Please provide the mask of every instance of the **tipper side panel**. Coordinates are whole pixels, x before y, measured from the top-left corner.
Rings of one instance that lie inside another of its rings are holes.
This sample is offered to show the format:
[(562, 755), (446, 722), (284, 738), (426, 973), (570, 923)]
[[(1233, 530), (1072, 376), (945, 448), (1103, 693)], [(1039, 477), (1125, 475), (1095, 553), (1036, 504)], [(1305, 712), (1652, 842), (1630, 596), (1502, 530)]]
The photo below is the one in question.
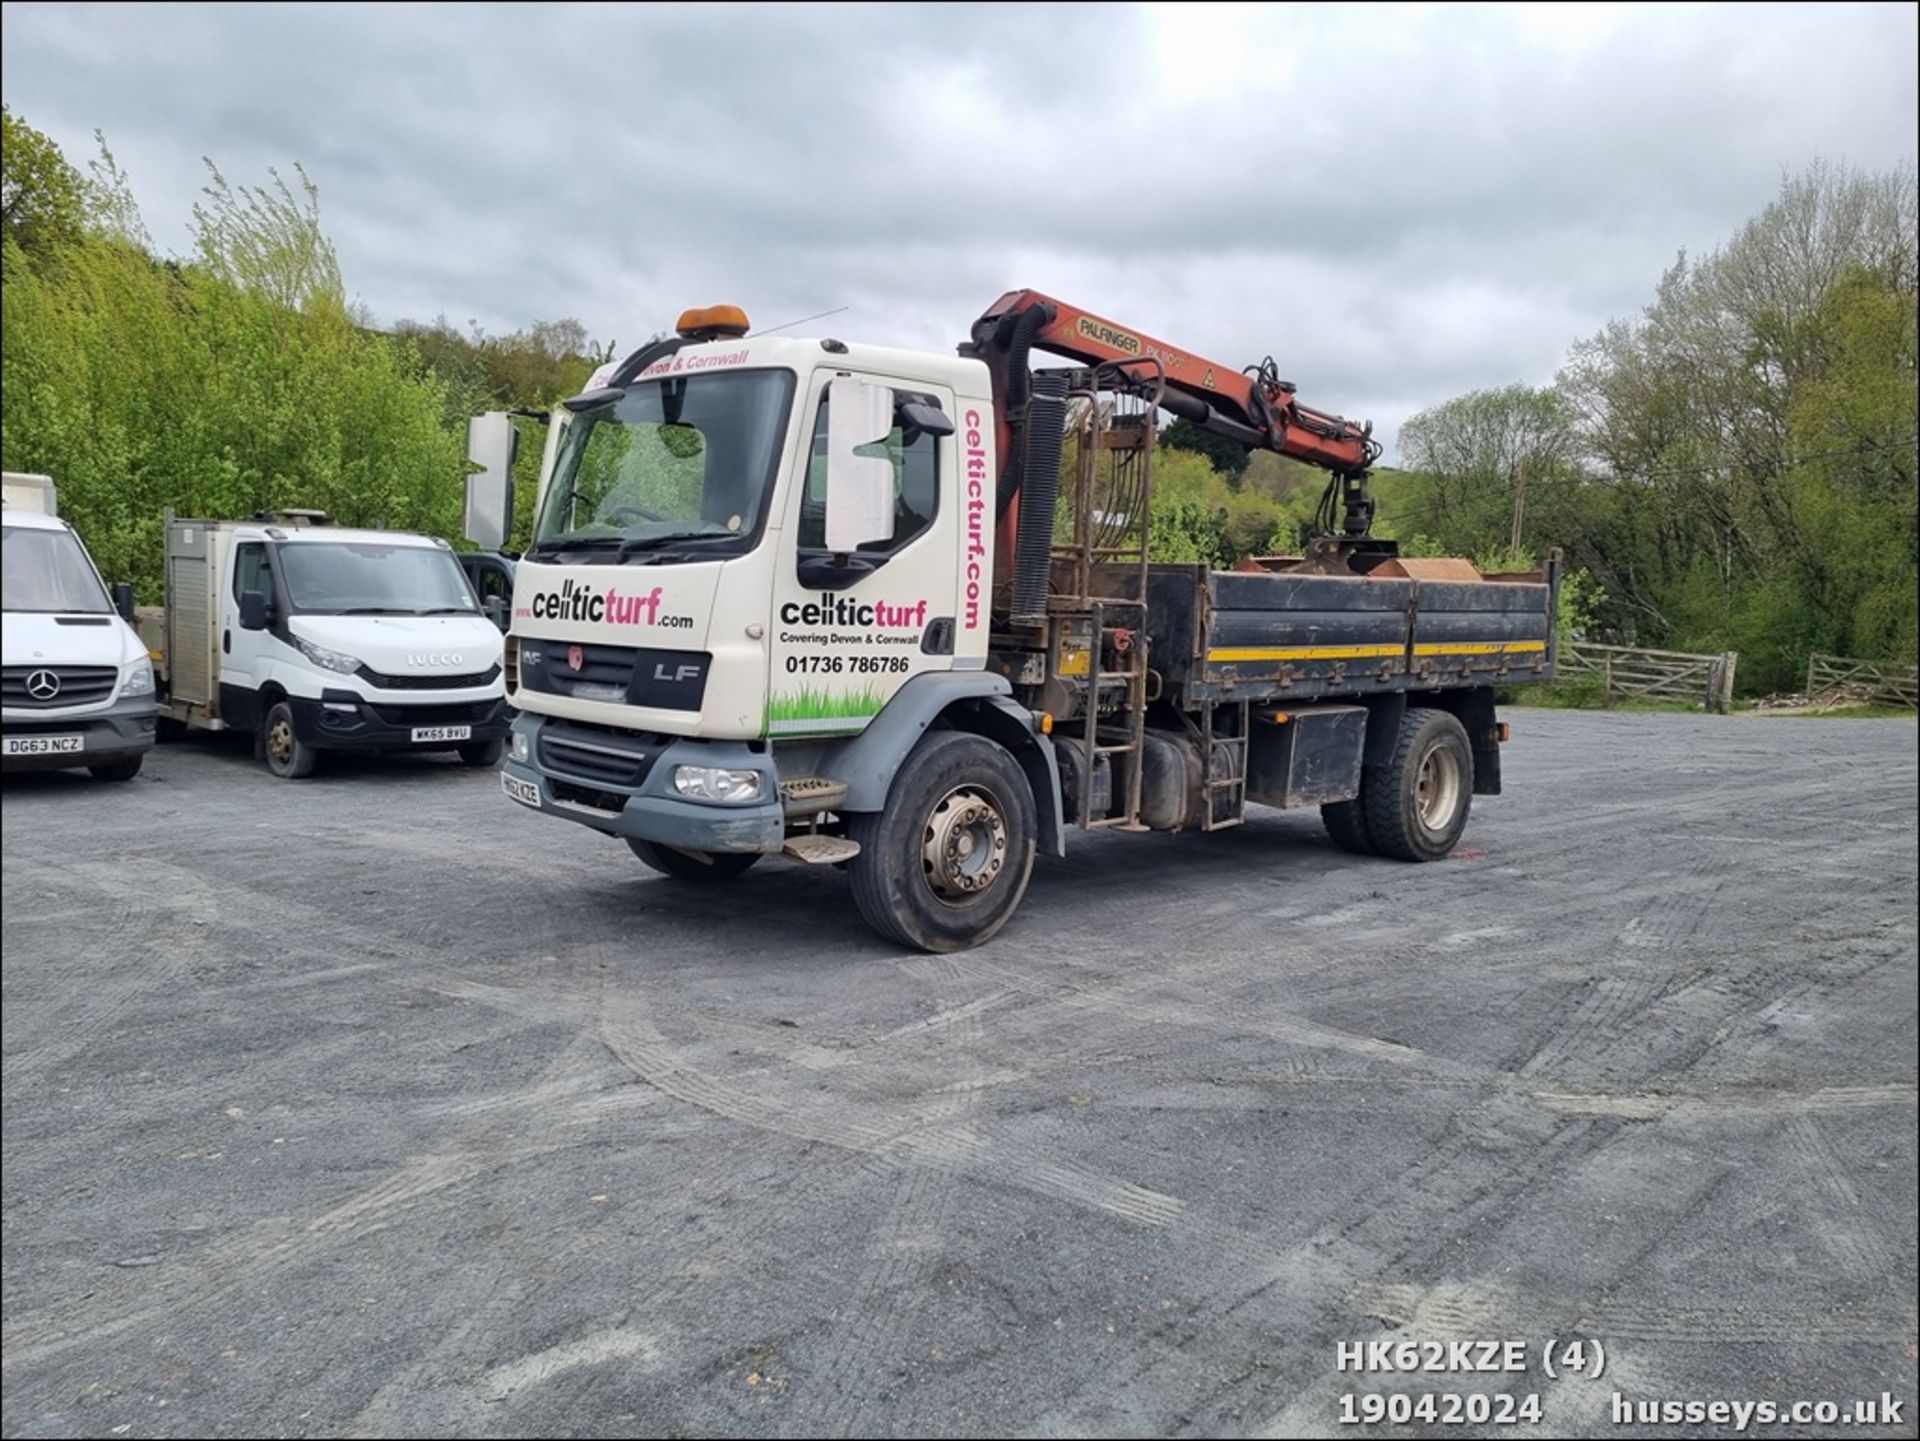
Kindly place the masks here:
[(1191, 705), (1227, 700), (1352, 696), (1550, 677), (1551, 587), (1545, 583), (1424, 581), (1409, 579), (1212, 571), (1198, 566), (1153, 566), (1148, 578), (1148, 626), (1153, 666), (1178, 704)]
[(1549, 584), (1505, 581), (1467, 582), (1421, 581), (1413, 623), (1413, 671), (1423, 685), (1436, 686), (1543, 681), (1551, 677), (1552, 600)]

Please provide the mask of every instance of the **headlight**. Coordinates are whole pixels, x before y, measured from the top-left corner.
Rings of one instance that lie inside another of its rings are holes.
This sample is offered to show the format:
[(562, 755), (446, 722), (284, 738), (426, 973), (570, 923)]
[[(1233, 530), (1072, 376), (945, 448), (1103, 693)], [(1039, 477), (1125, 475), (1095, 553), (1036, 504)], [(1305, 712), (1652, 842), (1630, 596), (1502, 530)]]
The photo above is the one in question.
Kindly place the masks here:
[(122, 684), (120, 694), (124, 697), (134, 697), (152, 694), (155, 689), (155, 680), (153, 668), (149, 660), (143, 657), (132, 663)]
[(361, 664), (360, 659), (344, 653), (333, 651), (296, 637), (296, 644), (304, 656), (316, 665), (325, 669), (345, 674), (351, 674), (358, 670)]
[(523, 731), (516, 729), (510, 735), (510, 755), (513, 760), (523, 762), (530, 760), (531, 748), (527, 734)]
[(675, 768), (674, 785), (679, 794), (693, 799), (715, 802), (744, 802), (758, 799), (761, 793), (761, 773), (757, 771), (700, 766), (682, 765)]

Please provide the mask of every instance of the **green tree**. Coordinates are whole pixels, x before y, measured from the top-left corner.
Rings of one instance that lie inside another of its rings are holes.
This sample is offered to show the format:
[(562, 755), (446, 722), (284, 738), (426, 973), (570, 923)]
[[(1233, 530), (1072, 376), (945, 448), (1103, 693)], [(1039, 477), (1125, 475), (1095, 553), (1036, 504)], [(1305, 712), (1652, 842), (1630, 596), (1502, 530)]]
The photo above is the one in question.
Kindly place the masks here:
[(159, 598), (163, 509), (219, 518), (306, 504), (328, 510), (343, 522), (455, 535), (462, 515), (465, 416), (450, 424), (445, 388), (409, 344), (366, 331), (351, 318), (311, 184), (232, 188), (217, 173), (196, 216), (195, 254), (184, 260), (156, 258), (128, 237), (138, 221), (121, 177), (122, 200), (94, 211), (96, 221), (29, 250), (7, 229), (0, 320), (0, 448), (6, 468), (49, 472), (59, 484), (63, 513), (79, 527), (107, 575), (134, 579), (144, 600)]
[(67, 162), (55, 142), (0, 105), (0, 214), (6, 234), (25, 252), (49, 251), (74, 243), (87, 226), (93, 209), (87, 180)]

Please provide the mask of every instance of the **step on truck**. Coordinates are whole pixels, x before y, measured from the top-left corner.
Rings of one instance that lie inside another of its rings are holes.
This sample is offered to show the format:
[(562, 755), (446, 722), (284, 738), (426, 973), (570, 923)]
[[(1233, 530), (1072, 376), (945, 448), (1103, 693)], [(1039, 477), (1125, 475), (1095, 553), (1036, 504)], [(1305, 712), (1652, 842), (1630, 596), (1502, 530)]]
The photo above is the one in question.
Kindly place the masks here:
[[(1237, 371), (1029, 290), (996, 301), (954, 356), (773, 336), (753, 337), (736, 307), (688, 311), (671, 336), (605, 367), (550, 420), (533, 536), (516, 572), (506, 667), (516, 717), (501, 784), (516, 802), (622, 839), (649, 868), (689, 881), (728, 881), (770, 854), (847, 869), (857, 910), (886, 939), (936, 952), (990, 938), (1019, 907), (1037, 854), (1063, 855), (1070, 831), (1216, 831), (1241, 824), (1249, 806), (1318, 807), (1333, 840), (1350, 851), (1414, 862), (1444, 858), (1458, 843), (1473, 799), (1502, 785), (1495, 685), (1551, 678), (1558, 572), (1483, 576), (1466, 562), (1404, 558), (1372, 529), (1370, 428), (1303, 405), (1270, 361)], [(1318, 530), (1299, 556), (1250, 559), (1233, 570), (1155, 563), (1148, 551), (1157, 424), (1165, 415), (1329, 470)]]
[(282, 511), (242, 521), (165, 518), (165, 605), (141, 610), (140, 625), (159, 667), (161, 717), (173, 725), (253, 734), (257, 754), (275, 776), (294, 780), (311, 775), (328, 751), (454, 751), (471, 767), (497, 765), (508, 729), (500, 629), (488, 616), (448, 543), (426, 535), (339, 527), (318, 511)]
[(97, 780), (126, 781), (136, 777), (156, 737), (155, 675), (146, 647), (132, 627), (133, 589), (123, 581), (109, 592), (77, 533), (57, 515), (57, 488), (47, 475), (7, 472), (0, 515), (5, 550), (0, 562), (0, 588), (4, 588), (3, 698), (0, 702), (0, 766), (8, 771), (86, 768)]

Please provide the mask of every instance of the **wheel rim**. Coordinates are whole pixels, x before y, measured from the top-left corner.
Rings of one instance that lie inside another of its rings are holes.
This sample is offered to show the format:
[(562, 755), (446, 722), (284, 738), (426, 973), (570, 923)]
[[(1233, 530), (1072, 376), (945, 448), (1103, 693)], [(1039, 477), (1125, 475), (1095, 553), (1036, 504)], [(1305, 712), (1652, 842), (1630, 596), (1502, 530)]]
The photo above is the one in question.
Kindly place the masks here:
[(290, 722), (283, 718), (274, 720), (269, 727), (266, 744), (268, 758), (278, 766), (290, 763), (294, 746), (294, 737)]
[(1008, 849), (1008, 827), (991, 793), (974, 786), (961, 786), (949, 792), (930, 812), (923, 831), (922, 867), (935, 896), (946, 902), (966, 901), (989, 889), (1004, 871)]
[(1434, 832), (1444, 831), (1456, 814), (1462, 787), (1462, 772), (1459, 758), (1448, 746), (1434, 746), (1422, 760), (1417, 774), (1415, 791), (1417, 812), (1423, 826)]

